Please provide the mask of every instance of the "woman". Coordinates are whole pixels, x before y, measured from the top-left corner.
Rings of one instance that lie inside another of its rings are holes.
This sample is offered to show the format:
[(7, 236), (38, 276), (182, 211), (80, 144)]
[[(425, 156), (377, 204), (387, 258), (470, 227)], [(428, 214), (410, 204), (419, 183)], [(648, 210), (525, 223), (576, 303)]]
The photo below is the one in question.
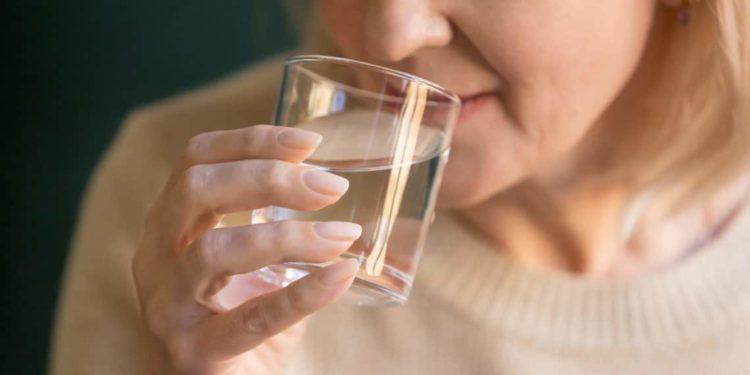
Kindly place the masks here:
[[(344, 251), (359, 234), (358, 226), (346, 223), (281, 223), (214, 229), (223, 214), (274, 204), (291, 204), (312, 210), (335, 202), (347, 189), (347, 182), (328, 173), (304, 174), (297, 163), (311, 153), (321, 138), (313, 133), (258, 125), (267, 122), (279, 80), (280, 62), (275, 60), (210, 87), (137, 111), (129, 120), (92, 181), (68, 273), (56, 334), (53, 369), (60, 373), (338, 374), (615, 373), (749, 373), (750, 341), (750, 213), (742, 209), (747, 196), (750, 129), (750, 8), (746, 0), (528, 1), (476, 0), (319, 0), (308, 46), (313, 52), (336, 53), (416, 73), (457, 92), (464, 102), (439, 198), (440, 207), (409, 303), (396, 309), (365, 309), (339, 304), (314, 314), (339, 298), (352, 283), (357, 264), (340, 261), (282, 289), (260, 294), (242, 289), (242, 274), (284, 260), (327, 260)], [(229, 289), (243, 302), (233, 309), (219, 303)]]

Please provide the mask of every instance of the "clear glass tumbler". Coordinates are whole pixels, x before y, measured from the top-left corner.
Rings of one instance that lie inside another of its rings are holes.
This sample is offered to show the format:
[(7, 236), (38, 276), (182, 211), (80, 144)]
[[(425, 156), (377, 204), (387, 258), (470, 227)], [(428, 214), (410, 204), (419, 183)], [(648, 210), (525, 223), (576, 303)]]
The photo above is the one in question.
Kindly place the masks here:
[[(274, 120), (275, 125), (307, 129), (322, 134), (321, 146), (303, 163), (347, 178), (350, 184), (349, 191), (336, 203), (319, 211), (306, 212), (280, 207), (270, 207), (254, 213), (254, 222), (286, 220), (324, 221), (332, 220), (356, 222), (363, 227), (362, 235), (342, 257), (352, 257), (360, 260), (361, 268), (345, 299), (360, 305), (384, 305), (401, 304), (407, 299), (433, 215), (434, 206), (443, 168), (448, 156), (452, 129), (460, 109), (460, 100), (456, 95), (427, 80), (395, 70), (345, 58), (309, 55), (293, 57), (287, 60)], [(262, 269), (256, 272), (265, 281), (284, 286), (323, 265), (291, 262)]]

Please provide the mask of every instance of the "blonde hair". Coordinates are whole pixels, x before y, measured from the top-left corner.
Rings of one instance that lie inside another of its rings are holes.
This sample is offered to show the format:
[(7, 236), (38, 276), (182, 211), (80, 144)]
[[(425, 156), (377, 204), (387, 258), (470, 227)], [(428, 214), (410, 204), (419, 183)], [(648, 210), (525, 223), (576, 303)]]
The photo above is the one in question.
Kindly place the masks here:
[[(589, 171), (598, 177), (626, 181), (638, 190), (651, 190), (673, 211), (709, 197), (746, 170), (750, 159), (750, 3), (746, 0), (702, 0), (692, 5), (690, 24), (682, 25), (678, 22), (675, 9), (659, 6), (655, 28), (659, 28), (661, 41), (660, 49), (649, 52), (655, 54), (657, 66), (650, 69), (648, 93), (640, 93), (642, 114), (637, 124), (627, 124), (611, 131), (600, 147), (601, 158)], [(324, 28), (315, 7), (307, 7), (304, 12), (309, 17), (302, 48), (308, 52), (336, 55), (340, 53)]]
[(600, 164), (608, 169), (598, 171), (601, 175), (629, 180), (640, 189), (651, 189), (661, 200), (666, 210), (674, 212), (710, 197), (726, 184), (747, 170), (750, 159), (750, 7), (747, 0), (704, 0), (692, 5), (690, 24), (683, 26), (678, 23), (673, 10), (661, 6), (659, 15), (663, 21), (661, 50), (654, 51), (658, 60), (649, 79), (649, 92), (639, 92), (641, 99), (639, 118), (639, 123), (622, 126), (611, 133), (613, 138), (601, 146), (608, 149), (600, 153), (606, 162)]

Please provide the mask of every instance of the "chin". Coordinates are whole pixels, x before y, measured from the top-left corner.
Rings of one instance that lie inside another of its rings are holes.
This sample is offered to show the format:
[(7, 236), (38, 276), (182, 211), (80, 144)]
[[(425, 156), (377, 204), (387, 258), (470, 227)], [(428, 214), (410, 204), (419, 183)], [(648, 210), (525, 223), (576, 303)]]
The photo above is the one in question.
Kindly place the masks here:
[(458, 168), (456, 164), (451, 165), (449, 162), (444, 172), (443, 181), (440, 187), (436, 204), (437, 208), (442, 209), (457, 209), (466, 208), (480, 203), (490, 198), (504, 189), (506, 184), (490, 184), (488, 179), (475, 178), (480, 174), (470, 168)]
[(479, 196), (468, 196), (462, 192), (460, 193), (454, 190), (441, 187), (436, 204), (436, 209), (442, 210), (461, 209), (470, 207), (485, 201)]
[(524, 151), (536, 149), (525, 144), (528, 140), (519, 134), (520, 125), (516, 124), (506, 113), (501, 102), (496, 96), (488, 95), (471, 103), (463, 108), (461, 115), (454, 131), (449, 159), (444, 171), (436, 205), (439, 209), (459, 209), (481, 204), (529, 176), (529, 153)]
[[(522, 163), (517, 161), (502, 163), (496, 161), (510, 158), (505, 155), (493, 154), (489, 151), (483, 153), (479, 144), (474, 147), (455, 147), (455, 152), (451, 151), (451, 156), (444, 170), (436, 205), (440, 209), (460, 209), (481, 204), (508, 189), (529, 176), (524, 168), (518, 168)], [(500, 167), (500, 165), (516, 166), (516, 168), (508, 167)]]

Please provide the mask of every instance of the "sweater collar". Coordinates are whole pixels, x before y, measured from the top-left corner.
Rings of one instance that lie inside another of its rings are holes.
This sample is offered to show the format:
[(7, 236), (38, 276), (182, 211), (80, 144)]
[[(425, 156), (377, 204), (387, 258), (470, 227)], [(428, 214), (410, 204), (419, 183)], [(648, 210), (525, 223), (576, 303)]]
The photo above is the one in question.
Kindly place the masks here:
[(683, 342), (710, 334), (737, 319), (750, 316), (750, 283), (750, 209), (743, 209), (725, 232), (701, 250), (662, 271), (631, 280), (592, 280), (564, 273), (542, 272), (528, 269), (508, 259), (483, 236), (451, 212), (439, 212), (431, 230), (416, 280), (416, 287), (433, 294), (501, 334), (550, 345), (554, 347), (604, 349), (652, 346)]

